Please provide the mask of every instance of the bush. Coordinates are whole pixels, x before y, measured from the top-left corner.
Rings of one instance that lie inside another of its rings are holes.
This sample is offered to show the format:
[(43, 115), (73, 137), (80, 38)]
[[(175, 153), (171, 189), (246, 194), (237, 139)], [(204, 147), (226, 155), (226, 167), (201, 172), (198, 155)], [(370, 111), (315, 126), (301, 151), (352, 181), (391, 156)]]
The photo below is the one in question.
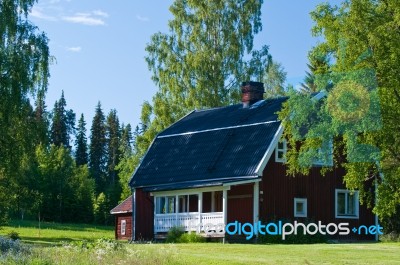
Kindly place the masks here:
[(179, 237), (178, 242), (181, 243), (198, 243), (205, 242), (205, 238), (203, 236), (199, 235), (198, 234), (194, 232), (189, 232), (191, 233), (184, 233)]
[(15, 240), (19, 240), (21, 239), (19, 235), (20, 234), (15, 231), (10, 231), (7, 235), (10, 239)]
[(166, 239), (167, 244), (168, 243), (178, 243), (180, 238), (184, 233), (183, 229), (180, 227), (173, 227), (168, 231)]
[(202, 236), (195, 233), (196, 232), (185, 233), (181, 227), (173, 227), (168, 231), (166, 241), (168, 243), (194, 243), (205, 242), (205, 238)]

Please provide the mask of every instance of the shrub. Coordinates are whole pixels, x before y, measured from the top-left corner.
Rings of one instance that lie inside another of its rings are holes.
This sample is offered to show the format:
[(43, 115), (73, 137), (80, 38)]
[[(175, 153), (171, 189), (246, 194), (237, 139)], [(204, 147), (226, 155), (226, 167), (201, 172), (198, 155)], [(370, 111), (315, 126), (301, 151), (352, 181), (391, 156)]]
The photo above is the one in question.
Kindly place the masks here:
[(180, 238), (184, 233), (183, 229), (180, 227), (173, 227), (168, 231), (166, 239), (167, 244), (168, 243), (178, 243)]
[(198, 234), (194, 232), (189, 232), (191, 233), (184, 233), (179, 237), (178, 242), (181, 243), (198, 243), (205, 242), (205, 238), (203, 236), (199, 235)]
[(15, 231), (10, 231), (7, 235), (10, 239), (15, 240), (19, 240), (21, 239), (19, 235), (20, 234)]

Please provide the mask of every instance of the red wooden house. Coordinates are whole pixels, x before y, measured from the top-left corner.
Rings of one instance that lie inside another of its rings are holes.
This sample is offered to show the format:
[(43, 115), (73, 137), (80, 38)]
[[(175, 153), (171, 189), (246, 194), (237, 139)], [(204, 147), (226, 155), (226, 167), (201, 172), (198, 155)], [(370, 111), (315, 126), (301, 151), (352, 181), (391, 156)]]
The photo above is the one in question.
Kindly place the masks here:
[(115, 239), (123, 240), (121, 239), (130, 240), (132, 237), (132, 196), (130, 196), (110, 211), (111, 214), (115, 216)]
[[(203, 110), (195, 110), (157, 135), (144, 158), (132, 177), (129, 184), (133, 191), (132, 240), (153, 239), (166, 233), (171, 227), (179, 226), (187, 231), (196, 230), (201, 233), (201, 228), (192, 226), (199, 224), (226, 224), (234, 222), (249, 223), (265, 222), (275, 220), (320, 221), (324, 224), (346, 222), (349, 228), (374, 225), (376, 220), (372, 212), (359, 204), (357, 192), (352, 193), (345, 188), (343, 181), (344, 170), (337, 169), (323, 177), (318, 173), (322, 163), (315, 160), (315, 165), (309, 176), (287, 177), (285, 171), (285, 154), (287, 147), (285, 141), (281, 140), (283, 128), (276, 114), (288, 98), (283, 97), (263, 100), (264, 84), (256, 82), (247, 82), (242, 85), (242, 104)], [(357, 234), (352, 233), (345, 238), (361, 238)], [(315, 99), (320, 99), (322, 94), (316, 94)]]

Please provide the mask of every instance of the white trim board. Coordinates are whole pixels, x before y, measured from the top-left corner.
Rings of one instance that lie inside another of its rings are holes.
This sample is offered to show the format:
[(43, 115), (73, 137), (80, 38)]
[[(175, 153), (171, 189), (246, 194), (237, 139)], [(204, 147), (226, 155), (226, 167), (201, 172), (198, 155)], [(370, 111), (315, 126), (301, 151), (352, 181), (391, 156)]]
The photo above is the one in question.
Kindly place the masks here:
[(150, 195), (153, 196), (164, 196), (179, 195), (183, 195), (198, 194), (202, 192), (208, 192), (217, 191), (230, 190), (230, 186), (220, 186), (216, 187), (209, 187), (199, 188), (187, 189), (177, 190), (161, 191), (151, 192)]
[(281, 124), (278, 129), (273, 138), (264, 155), (256, 169), (256, 172), (258, 176), (262, 176), (264, 170), (269, 160), (273, 153), (280, 138), (283, 133), (283, 128), (282, 124)]

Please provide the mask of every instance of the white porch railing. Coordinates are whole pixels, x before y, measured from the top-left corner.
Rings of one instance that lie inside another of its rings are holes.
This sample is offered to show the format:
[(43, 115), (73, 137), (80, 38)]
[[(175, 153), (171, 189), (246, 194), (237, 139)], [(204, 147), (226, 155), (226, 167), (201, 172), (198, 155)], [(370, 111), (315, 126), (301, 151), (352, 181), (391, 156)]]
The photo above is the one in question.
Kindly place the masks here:
[(205, 225), (207, 224), (216, 225), (224, 223), (224, 217), (223, 212), (219, 212), (203, 213), (191, 212), (193, 213), (182, 213), (160, 214), (156, 214), (154, 222), (154, 233), (163, 232), (167, 232), (173, 227), (181, 227), (185, 231), (198, 231), (199, 224)]

